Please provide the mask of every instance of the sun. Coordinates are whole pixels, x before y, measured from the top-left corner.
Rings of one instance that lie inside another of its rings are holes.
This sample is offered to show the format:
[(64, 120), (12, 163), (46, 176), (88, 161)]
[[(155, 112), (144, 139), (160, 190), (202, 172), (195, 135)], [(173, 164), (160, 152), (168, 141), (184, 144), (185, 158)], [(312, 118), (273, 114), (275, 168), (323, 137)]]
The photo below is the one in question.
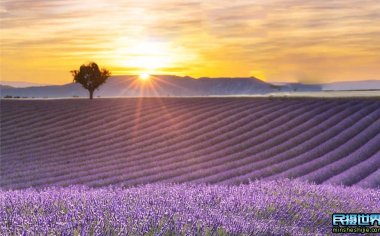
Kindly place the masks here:
[(116, 45), (120, 45), (116, 48), (115, 54), (117, 58), (123, 58), (120, 60), (122, 63), (122, 67), (127, 67), (134, 68), (139, 73), (144, 72), (149, 72), (156, 73), (165, 68), (171, 68), (175, 60), (177, 53), (171, 44), (167, 42), (150, 40), (143, 40), (134, 42), (132, 41), (130, 42), (128, 47), (125, 46), (127, 42), (120, 40), (116, 42)]
[(143, 80), (146, 81), (144, 80), (149, 80), (150, 78), (150, 74), (148, 73), (142, 73), (139, 75), (139, 79)]

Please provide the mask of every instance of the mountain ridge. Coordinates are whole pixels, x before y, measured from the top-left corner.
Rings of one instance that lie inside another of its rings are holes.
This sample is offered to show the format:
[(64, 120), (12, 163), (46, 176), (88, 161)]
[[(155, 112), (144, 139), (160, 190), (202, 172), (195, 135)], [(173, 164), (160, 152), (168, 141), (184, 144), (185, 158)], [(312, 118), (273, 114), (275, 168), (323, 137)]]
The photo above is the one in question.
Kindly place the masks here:
[[(380, 80), (352, 81), (335, 82), (322, 84), (282, 83), (269, 83), (254, 77), (203, 77), (195, 78), (188, 76), (164, 75), (151, 75), (151, 79), (147, 81), (143, 81), (139, 79), (138, 75), (118, 75), (112, 77), (94, 93), (96, 97), (108, 97), (165, 96), (207, 96), (240, 95), (260, 95), (281, 92), (306, 92), (329, 91), (371, 90), (380, 89)], [(12, 86), (8, 83), (4, 84), (0, 80), (0, 97), (12, 96), (44, 98), (73, 97), (87, 97), (89, 93), (78, 84), (71, 83), (60, 85), (38, 85), (26, 87), (16, 87)]]
[[(130, 96), (202, 96), (225, 95), (240, 95), (263, 94), (274, 92), (282, 91), (282, 89), (289, 90), (287, 87), (273, 85), (265, 82), (254, 77), (239, 77), (235, 78), (227, 77), (212, 78), (206, 77), (202, 77), (197, 79), (187, 76), (182, 77), (171, 75), (152, 75), (150, 80), (144, 81), (140, 80), (138, 76), (129, 75), (125, 76), (113, 76), (102, 86), (95, 92), (95, 96), (107, 97)], [(2, 97), (7, 96), (38, 97), (84, 97), (88, 96), (87, 91), (78, 84), (72, 83), (67, 84), (19, 88), (15, 88), (0, 86), (0, 93)]]

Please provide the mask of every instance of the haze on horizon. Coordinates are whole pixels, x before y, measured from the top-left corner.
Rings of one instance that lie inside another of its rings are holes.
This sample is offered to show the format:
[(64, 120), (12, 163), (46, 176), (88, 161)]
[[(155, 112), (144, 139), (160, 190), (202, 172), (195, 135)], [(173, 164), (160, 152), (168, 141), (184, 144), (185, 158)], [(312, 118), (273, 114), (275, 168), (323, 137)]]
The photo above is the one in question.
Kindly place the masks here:
[(56, 84), (67, 83), (73, 81), (69, 71), (78, 68), (81, 64), (92, 61), (111, 70), (114, 75), (145, 73), (187, 75), (195, 77), (208, 76), (212, 77), (223, 76), (254, 76), (269, 82), (294, 81), (310, 83), (358, 80), (373, 80), (380, 79), (380, 0), (336, 0), (328, 1), (306, 0), (238, 0), (233, 2), (228, 0), (118, 0), (114, 1), (98, 0), (57, 0), (53, 1), (39, 0), (2, 0), (0, 4), (1, 26), (1, 80)]

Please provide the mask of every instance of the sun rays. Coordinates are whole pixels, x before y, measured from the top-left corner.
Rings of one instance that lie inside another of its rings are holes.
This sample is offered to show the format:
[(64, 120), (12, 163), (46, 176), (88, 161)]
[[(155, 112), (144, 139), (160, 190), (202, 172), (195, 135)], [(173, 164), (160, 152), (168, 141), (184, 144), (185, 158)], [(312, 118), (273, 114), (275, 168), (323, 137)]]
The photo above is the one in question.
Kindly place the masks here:
[(158, 107), (154, 108), (160, 111), (162, 115), (162, 119), (166, 120), (169, 124), (174, 129), (179, 125), (178, 120), (173, 117), (172, 113), (169, 109), (167, 105), (163, 100), (164, 98), (160, 96), (163, 85), (168, 85), (175, 89), (181, 89), (181, 87), (166, 80), (163, 77), (152, 75), (148, 73), (143, 73), (136, 76), (128, 77), (131, 81), (129, 85), (126, 90), (130, 92), (134, 91), (138, 92), (135, 95), (137, 100), (135, 108), (134, 117), (134, 122), (133, 129), (131, 133), (131, 139), (137, 139), (141, 135), (140, 131), (145, 127), (141, 127), (142, 120), (144, 120), (147, 114), (146, 99), (149, 99), (149, 97), (154, 97), (157, 102)]

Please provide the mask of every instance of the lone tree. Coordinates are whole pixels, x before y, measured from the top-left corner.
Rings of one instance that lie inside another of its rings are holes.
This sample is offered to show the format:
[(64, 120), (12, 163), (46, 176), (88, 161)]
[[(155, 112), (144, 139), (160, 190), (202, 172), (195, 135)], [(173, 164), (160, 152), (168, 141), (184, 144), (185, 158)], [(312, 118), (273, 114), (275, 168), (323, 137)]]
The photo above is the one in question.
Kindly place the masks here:
[(74, 78), (74, 82), (79, 83), (86, 89), (89, 91), (89, 98), (93, 100), (93, 94), (96, 89), (101, 85), (104, 84), (111, 74), (110, 71), (104, 68), (100, 70), (98, 66), (95, 62), (91, 62), (87, 65), (81, 65), (79, 71), (78, 70), (74, 70), (70, 71)]

